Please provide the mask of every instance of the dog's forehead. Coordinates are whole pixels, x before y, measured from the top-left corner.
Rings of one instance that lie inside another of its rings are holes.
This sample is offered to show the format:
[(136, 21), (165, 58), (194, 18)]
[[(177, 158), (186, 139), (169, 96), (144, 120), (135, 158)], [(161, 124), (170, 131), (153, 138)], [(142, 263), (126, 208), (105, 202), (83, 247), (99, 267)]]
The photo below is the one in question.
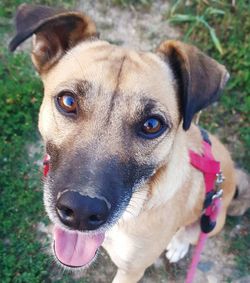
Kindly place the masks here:
[(92, 85), (101, 86), (105, 93), (110, 93), (118, 90), (127, 94), (144, 93), (157, 95), (159, 99), (163, 99), (167, 92), (174, 92), (174, 81), (171, 69), (155, 54), (148, 52), (137, 52), (133, 50), (113, 45), (103, 41), (93, 41), (95, 42), (84, 43), (80, 44), (71, 50), (46, 74), (43, 77), (46, 92), (52, 92), (61, 85), (68, 85), (73, 84), (77, 81), (84, 81), (88, 82)]

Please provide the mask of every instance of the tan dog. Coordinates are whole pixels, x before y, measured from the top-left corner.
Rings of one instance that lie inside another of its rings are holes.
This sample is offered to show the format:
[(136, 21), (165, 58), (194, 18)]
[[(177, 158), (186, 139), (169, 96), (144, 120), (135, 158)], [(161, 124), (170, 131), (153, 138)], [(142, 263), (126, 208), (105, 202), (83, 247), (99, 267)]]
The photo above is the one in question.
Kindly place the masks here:
[[(54, 11), (51, 7), (24, 5), (19, 6), (16, 18), (17, 34), (10, 44), (12, 51), (27, 38), (34, 34), (32, 60), (44, 84), (44, 97), (39, 116), (39, 128), (45, 143), (47, 152), (50, 156), (50, 171), (45, 180), (44, 201), (48, 214), (55, 225), (54, 238), (54, 247), (55, 256), (62, 265), (73, 269), (86, 268), (94, 259), (100, 246), (103, 245), (118, 268), (114, 283), (135, 283), (143, 276), (144, 272), (168, 246), (168, 258), (172, 261), (177, 261), (187, 253), (189, 244), (197, 241), (199, 230), (198, 222), (201, 214), (204, 197), (204, 182), (202, 173), (191, 166), (189, 158), (189, 149), (202, 154), (202, 138), (199, 128), (191, 123), (195, 113), (217, 100), (219, 92), (224, 86), (229, 77), (225, 67), (205, 55), (196, 48), (177, 41), (167, 41), (162, 43), (156, 53), (138, 52), (110, 44), (97, 38), (95, 25), (90, 18), (79, 12)], [(216, 159), (221, 161), (221, 168), (226, 178), (223, 187), (223, 204), (216, 227), (211, 234), (217, 234), (224, 225), (227, 209), (235, 193), (236, 186), (234, 165), (227, 150), (215, 137), (210, 135), (213, 153)]]

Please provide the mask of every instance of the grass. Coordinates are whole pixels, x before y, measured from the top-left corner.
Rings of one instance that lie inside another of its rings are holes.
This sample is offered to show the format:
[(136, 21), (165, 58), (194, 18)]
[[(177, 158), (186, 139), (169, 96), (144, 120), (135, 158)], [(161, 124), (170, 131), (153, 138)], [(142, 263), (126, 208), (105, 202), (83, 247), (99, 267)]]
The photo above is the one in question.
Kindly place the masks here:
[[(250, 32), (246, 32), (250, 30), (250, 8), (249, 1), (236, 1), (235, 7), (229, 1), (200, 1), (202, 0), (191, 1), (189, 5), (184, 4), (187, 1), (174, 1), (171, 11), (168, 15), (168, 20), (174, 24), (179, 26), (183, 32), (183, 40), (198, 46), (212, 57), (223, 63), (228, 69), (231, 75), (231, 78), (219, 102), (204, 112), (201, 117), (201, 125), (213, 132), (219, 134), (221, 138), (231, 149), (235, 161), (249, 171), (250, 167), (250, 58)], [(250, 274), (249, 268), (250, 264), (250, 226), (249, 224), (250, 214), (248, 213), (241, 219), (242, 227), (238, 234), (233, 237), (233, 239), (228, 238), (228, 251), (234, 254), (239, 277)], [(236, 224), (237, 219), (228, 218), (227, 223), (228, 233)]]
[(232, 238), (226, 237), (227, 238), (225, 239), (229, 241), (227, 252), (234, 254), (237, 267), (237, 276), (239, 277), (246, 276), (250, 274), (249, 268), (250, 260), (250, 231), (249, 227), (250, 211), (248, 211), (244, 216), (240, 218), (230, 217), (227, 218), (227, 231), (229, 232), (237, 225), (239, 225), (239, 228)]
[(151, 5), (152, 1), (153, 0), (112, 0), (112, 2), (115, 6), (116, 5), (124, 7), (127, 7), (132, 5), (137, 6), (143, 6), (147, 7)]
[(1, 110), (0, 115), (0, 130), (1, 134), (0, 153), (1, 158), (0, 160), (1, 176), (0, 181), (1, 195), (1, 208), (0, 212), (1, 234), (0, 254), (2, 259), (0, 263), (1, 277), (1, 282), (41, 282), (48, 274), (48, 263), (44, 254), (40, 252), (42, 248), (40, 244), (36, 240), (36, 231), (35, 226), (38, 221), (41, 221), (43, 208), (41, 203), (42, 195), (38, 174), (38, 168), (28, 156), (27, 141), (31, 142), (37, 139), (36, 129), (38, 109), (41, 101), (42, 93), (42, 88), (39, 79), (35, 77), (30, 64), (27, 64), (27, 54), (10, 55), (1, 47), (0, 54), (1, 63), (0, 68), (0, 83), (1, 95), (0, 106)]

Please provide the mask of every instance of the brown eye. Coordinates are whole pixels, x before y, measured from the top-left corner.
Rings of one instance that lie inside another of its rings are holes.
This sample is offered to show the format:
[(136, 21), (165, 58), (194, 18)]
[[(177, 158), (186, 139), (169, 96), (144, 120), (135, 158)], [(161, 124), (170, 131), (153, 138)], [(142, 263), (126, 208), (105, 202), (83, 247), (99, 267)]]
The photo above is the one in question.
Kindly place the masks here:
[(154, 118), (151, 118), (147, 120), (143, 125), (143, 129), (144, 133), (149, 134), (154, 134), (158, 132), (161, 128), (161, 124), (159, 120)]
[(155, 117), (151, 117), (144, 122), (141, 127), (141, 133), (143, 137), (149, 139), (153, 139), (159, 137), (164, 131), (167, 127), (160, 118)]
[(69, 92), (65, 92), (57, 97), (57, 102), (60, 109), (67, 113), (69, 113), (76, 114), (77, 110), (77, 103), (75, 98), (74, 95)]

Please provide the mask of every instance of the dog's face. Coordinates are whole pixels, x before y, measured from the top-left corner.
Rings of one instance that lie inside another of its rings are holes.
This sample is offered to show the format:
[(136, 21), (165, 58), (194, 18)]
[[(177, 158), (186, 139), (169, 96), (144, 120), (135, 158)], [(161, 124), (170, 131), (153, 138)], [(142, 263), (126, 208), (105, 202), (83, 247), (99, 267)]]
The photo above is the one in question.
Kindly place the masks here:
[(166, 160), (173, 142), (176, 130), (180, 122), (180, 116), (175, 91), (176, 87), (171, 70), (156, 55), (131, 51), (99, 41), (80, 44), (63, 57), (57, 65), (43, 77), (45, 94), (39, 117), (39, 128), (46, 143), (47, 152), (51, 157), (51, 170), (46, 182), (46, 191), (45, 200), (50, 199), (49, 212), (55, 212), (54, 204), (60, 195), (67, 191), (75, 191), (88, 196), (105, 200), (110, 209), (108, 217), (103, 226), (113, 224), (119, 217), (126, 207), (131, 197)]
[[(45, 93), (39, 116), (39, 128), (45, 142), (47, 153), (50, 157), (50, 171), (45, 180), (44, 202), (51, 220), (56, 223), (54, 248), (56, 256), (63, 265), (74, 267), (87, 266), (93, 259), (104, 238), (105, 231), (120, 219), (133, 199), (137, 197), (154, 175), (166, 165), (178, 130), (183, 126), (183, 132), (189, 128), (193, 115), (216, 99), (227, 78), (227, 73), (224, 67), (200, 52), (196, 48), (174, 41), (163, 42), (156, 54), (129, 50), (97, 39), (94, 23), (86, 16), (80, 13), (56, 12), (48, 7), (22, 5), (19, 10), (16, 19), (18, 33), (10, 45), (12, 50), (31, 34), (35, 33), (32, 58), (35, 66), (43, 79)], [(136, 209), (138, 213), (147, 199), (147, 192)]]

